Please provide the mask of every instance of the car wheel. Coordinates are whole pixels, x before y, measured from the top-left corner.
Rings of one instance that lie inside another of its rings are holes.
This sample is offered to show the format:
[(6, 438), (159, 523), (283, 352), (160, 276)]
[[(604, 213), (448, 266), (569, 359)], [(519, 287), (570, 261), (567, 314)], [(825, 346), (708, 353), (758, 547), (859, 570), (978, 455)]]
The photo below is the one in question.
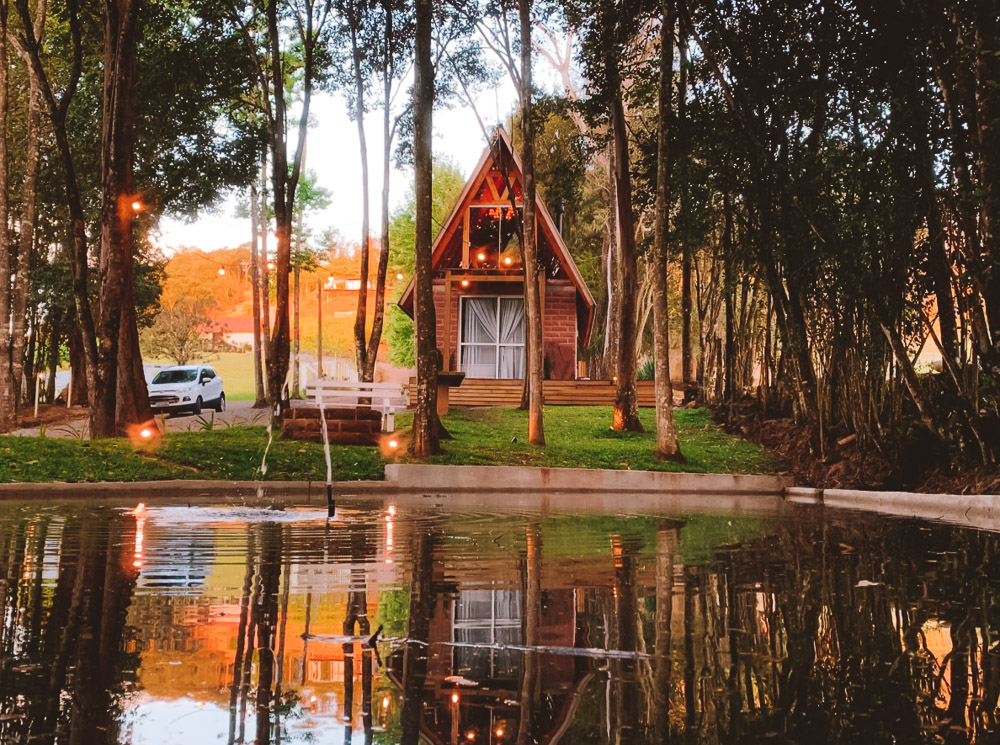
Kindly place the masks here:
[(226, 409), (226, 402), (225, 393), (221, 393), (215, 408), (217, 412), (224, 412)]
[(203, 403), (202, 398), (198, 396), (192, 408), (192, 413), (198, 416), (201, 412)]

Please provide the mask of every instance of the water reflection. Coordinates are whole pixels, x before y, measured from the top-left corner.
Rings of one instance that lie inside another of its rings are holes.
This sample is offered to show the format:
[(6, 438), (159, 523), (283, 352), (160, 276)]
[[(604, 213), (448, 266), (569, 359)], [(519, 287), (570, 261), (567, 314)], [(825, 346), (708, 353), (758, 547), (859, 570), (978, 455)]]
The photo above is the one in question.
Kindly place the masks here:
[(70, 506), (0, 507), (0, 743), (450, 743), (891, 743), (983, 743), (996, 741), (1000, 687), (1000, 535), (950, 527), (801, 508), (767, 517), (662, 517), (507, 515), (408, 510), (358, 504), (328, 522), (325, 511), (182, 508), (117, 509)]

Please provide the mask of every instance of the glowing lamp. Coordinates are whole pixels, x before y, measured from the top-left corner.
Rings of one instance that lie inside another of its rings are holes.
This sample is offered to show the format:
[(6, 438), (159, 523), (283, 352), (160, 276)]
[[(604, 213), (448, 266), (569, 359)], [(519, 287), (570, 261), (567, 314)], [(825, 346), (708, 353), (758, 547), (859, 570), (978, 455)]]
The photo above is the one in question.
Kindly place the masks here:
[(508, 266), (512, 265), (512, 258), (508, 256), (504, 258), (504, 264)]
[(390, 440), (388, 444), (390, 448), (394, 448), (398, 447), (398, 443), (397, 440), (393, 439), (394, 440)]
[(461, 279), (461, 286), (463, 287), (467, 287), (469, 286), (469, 282), (467, 279), (463, 279), (462, 281)]
[(480, 251), (477, 255), (477, 259), (480, 261), (485, 261), (486, 258), (485, 253), (481, 252)]
[(140, 437), (144, 439), (149, 439), (153, 435), (152, 430), (147, 428), (143, 428), (140, 432)]
[(390, 700), (388, 696), (385, 696), (382, 700), (382, 707), (385, 709), (389, 708), (390, 704)]
[(469, 742), (475, 740), (476, 736), (476, 735), (474, 730), (469, 730), (466, 734), (466, 738)]
[(218, 273), (220, 276), (224, 276), (226, 273), (226, 272), (225, 268), (221, 267), (218, 269)]
[(396, 278), (399, 282), (400, 281), (404, 279), (404, 275), (402, 273), (398, 273), (396, 274)]
[(137, 199), (131, 203), (131, 207), (134, 212), (141, 212), (143, 208), (143, 205), (141, 201)]
[(459, 696), (457, 693), (453, 693), (451, 697), (452, 703), (458, 704), (459, 700)]
[(505, 730), (501, 727), (499, 727), (495, 730), (495, 734), (498, 738), (502, 738), (504, 735)]

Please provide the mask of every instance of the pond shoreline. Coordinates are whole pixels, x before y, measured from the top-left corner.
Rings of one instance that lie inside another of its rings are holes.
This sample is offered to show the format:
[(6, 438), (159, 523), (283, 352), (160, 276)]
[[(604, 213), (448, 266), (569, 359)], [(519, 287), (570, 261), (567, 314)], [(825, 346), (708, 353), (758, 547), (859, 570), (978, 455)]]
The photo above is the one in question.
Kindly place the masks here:
[[(1000, 495), (961, 495), (890, 491), (829, 489), (795, 486), (788, 475), (703, 474), (589, 469), (388, 464), (384, 481), (366, 480), (334, 482), (334, 500), (392, 500), (436, 506), (488, 506), (512, 510), (598, 511), (602, 510), (645, 512), (697, 509), (743, 512), (803, 504), (952, 523), (988, 530), (1000, 530)], [(0, 484), (0, 501), (34, 501), (40, 499), (155, 501), (202, 503), (206, 502), (261, 503), (280, 505), (326, 505), (326, 487), (322, 481), (175, 480), (136, 482), (49, 482)]]

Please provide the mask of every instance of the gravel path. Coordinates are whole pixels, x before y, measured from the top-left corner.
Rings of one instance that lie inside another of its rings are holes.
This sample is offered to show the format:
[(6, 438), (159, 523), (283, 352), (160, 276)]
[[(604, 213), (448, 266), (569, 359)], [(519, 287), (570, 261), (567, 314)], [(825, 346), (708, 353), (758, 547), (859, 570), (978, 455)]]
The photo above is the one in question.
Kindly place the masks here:
[[(209, 428), (214, 420), (214, 427), (237, 425), (264, 425), (267, 421), (268, 409), (253, 409), (251, 401), (227, 401), (227, 410), (220, 413), (208, 410), (203, 411), (199, 416), (189, 414), (171, 415), (165, 416), (166, 432), (199, 431)], [(88, 420), (80, 419), (45, 426), (45, 436), (61, 438), (83, 438), (88, 436)], [(37, 436), (41, 433), (39, 427), (17, 429), (10, 434), (17, 436)]]

